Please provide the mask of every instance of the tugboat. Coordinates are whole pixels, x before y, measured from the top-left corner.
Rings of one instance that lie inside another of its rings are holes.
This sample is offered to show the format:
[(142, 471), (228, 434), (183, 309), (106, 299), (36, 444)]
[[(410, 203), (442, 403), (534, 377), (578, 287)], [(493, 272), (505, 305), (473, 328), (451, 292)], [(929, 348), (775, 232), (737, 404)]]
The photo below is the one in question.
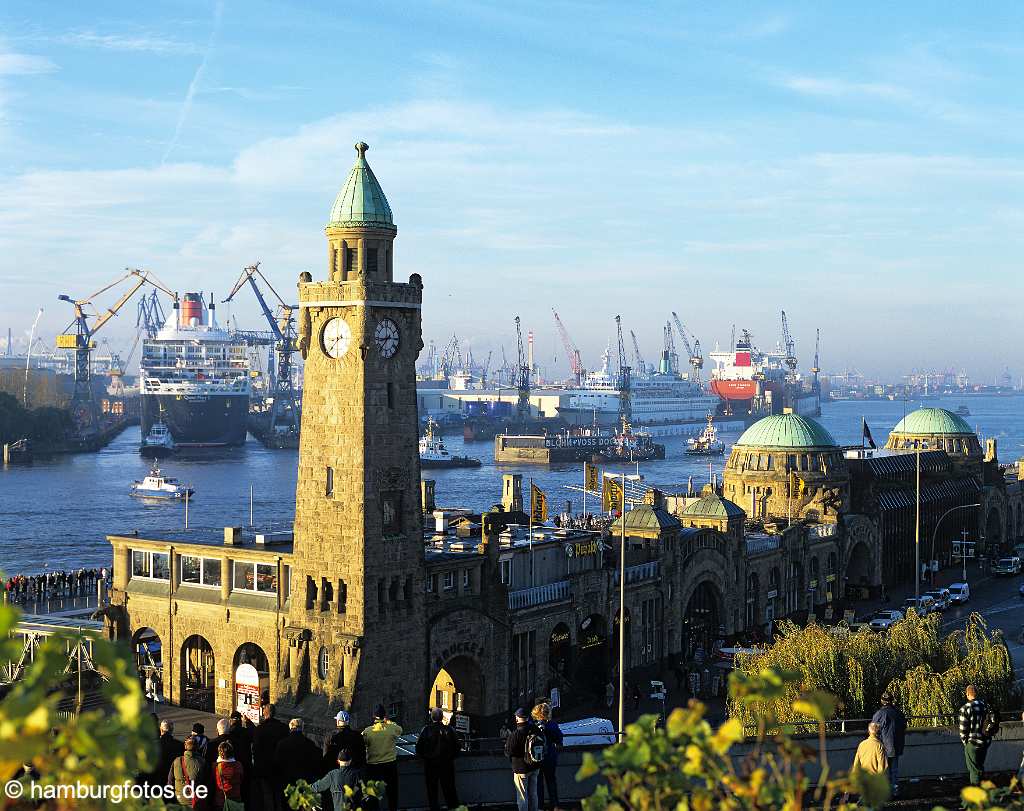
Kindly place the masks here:
[(955, 411), (955, 414), (959, 416), (970, 416), (971, 414), (969, 408), (965, 405), (961, 404)]
[(130, 495), (137, 497), (151, 499), (158, 499), (181, 500), (193, 497), (194, 489), (179, 482), (177, 478), (165, 476), (159, 468), (154, 466), (148, 475), (141, 482), (137, 480), (130, 486)]
[(453, 456), (445, 447), (442, 441), (433, 434), (436, 424), (431, 417), (427, 422), (425, 435), (419, 440), (419, 452), (421, 468), (453, 468), (476, 467), (481, 466), (481, 461), (475, 458), (462, 456)]
[(161, 459), (171, 455), (176, 448), (174, 440), (168, 427), (161, 419), (153, 424), (150, 430), (143, 439), (139, 449), (140, 454), (145, 458)]
[(713, 424), (713, 416), (709, 414), (707, 418), (707, 425), (700, 435), (688, 438), (688, 445), (685, 451), (686, 455), (701, 456), (720, 456), (724, 454), (726, 444), (718, 438), (717, 430)]
[(623, 418), (621, 425), (621, 429), (613, 435), (611, 444), (600, 453), (594, 455), (602, 461), (621, 462), (634, 462), (665, 459), (665, 446), (654, 442), (650, 433), (643, 431), (634, 431), (630, 423)]

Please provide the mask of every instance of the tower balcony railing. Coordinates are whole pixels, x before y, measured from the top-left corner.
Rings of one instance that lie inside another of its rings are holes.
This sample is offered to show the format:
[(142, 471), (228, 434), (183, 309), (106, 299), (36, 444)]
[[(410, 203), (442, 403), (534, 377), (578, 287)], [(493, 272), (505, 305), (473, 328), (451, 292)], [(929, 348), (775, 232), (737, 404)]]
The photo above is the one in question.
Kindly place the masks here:
[(508, 592), (508, 605), (510, 610), (520, 610), (550, 603), (565, 601), (570, 598), (570, 583), (567, 579), (534, 587), (512, 591)]

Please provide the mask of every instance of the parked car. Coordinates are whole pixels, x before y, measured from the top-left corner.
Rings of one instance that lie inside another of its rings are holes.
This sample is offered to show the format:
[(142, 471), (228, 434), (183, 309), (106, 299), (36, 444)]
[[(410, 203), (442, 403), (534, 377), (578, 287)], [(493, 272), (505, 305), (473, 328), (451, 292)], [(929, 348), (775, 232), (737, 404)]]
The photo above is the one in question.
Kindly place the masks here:
[(915, 610), (918, 616), (926, 616), (936, 609), (934, 599), (926, 594), (924, 594), (917, 598), (911, 597), (906, 599), (903, 607), (905, 612), (911, 609)]
[(970, 588), (968, 583), (964, 582), (958, 582), (949, 585), (947, 589), (949, 592), (952, 603), (957, 604), (963, 604), (968, 602), (970, 598)]
[(952, 604), (951, 592), (945, 588), (940, 588), (928, 592), (923, 596), (930, 596), (934, 601), (934, 610), (941, 611), (947, 610)]
[(992, 565), (991, 570), (993, 574), (1004, 575), (1017, 575), (1021, 573), (1021, 558), (1016, 556), (999, 558)]
[(895, 610), (880, 610), (873, 615), (868, 624), (872, 630), (887, 630), (892, 624), (904, 618), (903, 611)]

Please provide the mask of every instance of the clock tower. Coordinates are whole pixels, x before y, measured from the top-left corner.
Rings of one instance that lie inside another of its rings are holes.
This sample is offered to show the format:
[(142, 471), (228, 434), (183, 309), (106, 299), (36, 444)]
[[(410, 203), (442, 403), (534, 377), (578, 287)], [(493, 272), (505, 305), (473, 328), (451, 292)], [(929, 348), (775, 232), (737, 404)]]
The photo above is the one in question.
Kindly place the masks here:
[(368, 146), (358, 142), (356, 162), (334, 203), (326, 229), (328, 254), (326, 279), (318, 281), (303, 273), (299, 284), (299, 344), (305, 363), (293, 558), (281, 665), (283, 702), (298, 714), (320, 721), (342, 707), (355, 713), (358, 724), (369, 724), (375, 706), (383, 703), (399, 722), (418, 717), (427, 702), (425, 635), (423, 612), (423, 547), (419, 489), (418, 425), (415, 362), (421, 348), (421, 278), (415, 273), (407, 283), (393, 281), (393, 243), (397, 232), (388, 202), (365, 156)]

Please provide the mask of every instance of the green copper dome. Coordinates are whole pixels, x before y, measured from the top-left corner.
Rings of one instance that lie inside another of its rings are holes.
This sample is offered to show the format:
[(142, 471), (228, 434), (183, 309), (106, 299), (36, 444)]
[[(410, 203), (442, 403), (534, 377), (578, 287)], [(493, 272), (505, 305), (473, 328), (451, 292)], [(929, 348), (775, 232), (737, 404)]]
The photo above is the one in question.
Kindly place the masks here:
[(919, 409), (905, 416), (892, 430), (892, 434), (925, 435), (962, 434), (975, 434), (968, 423), (959, 416), (950, 411), (940, 408), (930, 407)]
[(791, 413), (784, 413), (763, 418), (748, 428), (736, 442), (736, 446), (743, 446), (765, 448), (809, 448), (836, 447), (836, 442), (830, 433), (815, 420)]
[(391, 209), (378, 181), (365, 158), (365, 153), (369, 147), (363, 141), (354, 145), (358, 156), (344, 186), (337, 196), (330, 212), (328, 226), (371, 225), (394, 227)]
[(682, 513), (685, 516), (721, 518), (730, 518), (741, 517), (745, 515), (744, 511), (733, 502), (717, 494), (710, 494), (702, 497), (685, 508)]

